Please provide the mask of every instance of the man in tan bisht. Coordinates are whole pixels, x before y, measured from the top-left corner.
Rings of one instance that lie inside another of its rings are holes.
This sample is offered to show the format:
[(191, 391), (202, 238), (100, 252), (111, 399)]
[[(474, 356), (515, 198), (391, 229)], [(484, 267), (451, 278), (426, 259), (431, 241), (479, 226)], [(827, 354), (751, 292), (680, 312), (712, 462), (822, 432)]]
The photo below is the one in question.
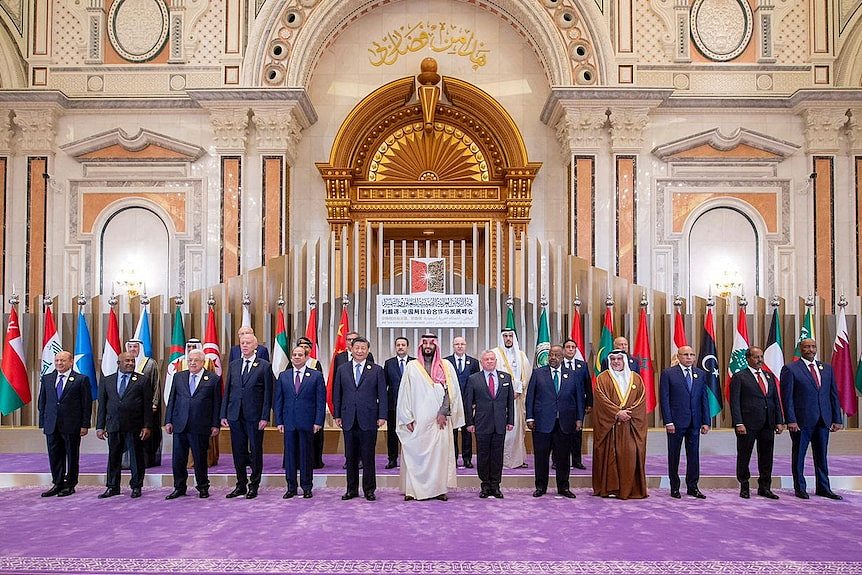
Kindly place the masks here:
[(648, 497), (645, 469), (647, 430), (645, 388), (641, 377), (630, 370), (627, 353), (615, 349), (608, 356), (609, 368), (597, 377), (594, 392), (593, 422), (594, 440), (592, 480), (594, 495), (624, 499), (635, 499)]
[(402, 377), (397, 400), (396, 423), (396, 432), (402, 444), (401, 486), (407, 500), (439, 499), (446, 501), (448, 489), (456, 487), (456, 468), (453, 429), (465, 426), (464, 408), (457, 375), (451, 363), (442, 360), (436, 334), (426, 333), (421, 339), (417, 353), (418, 359), (407, 362)]
[(507, 324), (500, 334), (500, 345), (493, 350), (497, 358), (497, 369), (511, 375), (515, 397), (515, 422), (512, 430), (506, 433), (504, 447), (504, 467), (509, 469), (527, 467), (525, 439), (526, 431), (525, 400), (528, 383), (531, 377), (531, 365), (526, 355), (520, 348), (514, 326)]

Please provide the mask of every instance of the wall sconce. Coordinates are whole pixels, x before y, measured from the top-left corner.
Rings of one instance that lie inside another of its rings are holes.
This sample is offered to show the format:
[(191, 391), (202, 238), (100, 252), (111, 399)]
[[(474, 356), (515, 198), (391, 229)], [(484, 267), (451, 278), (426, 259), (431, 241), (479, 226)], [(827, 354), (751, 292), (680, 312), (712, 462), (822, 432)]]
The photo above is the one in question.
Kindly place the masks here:
[(135, 268), (130, 266), (120, 268), (119, 276), (114, 282), (117, 293), (125, 293), (130, 297), (134, 297), (139, 295), (143, 292), (144, 282), (139, 276)]

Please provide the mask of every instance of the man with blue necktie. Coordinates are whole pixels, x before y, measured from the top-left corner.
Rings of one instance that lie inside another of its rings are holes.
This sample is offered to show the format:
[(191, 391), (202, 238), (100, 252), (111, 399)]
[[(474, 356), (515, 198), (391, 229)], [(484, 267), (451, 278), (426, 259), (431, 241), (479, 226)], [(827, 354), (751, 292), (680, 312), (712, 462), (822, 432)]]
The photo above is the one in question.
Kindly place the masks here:
[[(457, 335), (452, 342), (453, 354), (444, 358), (454, 366), (457, 374), (462, 397), (466, 402), (466, 388), (469, 377), (480, 370), (479, 360), (466, 354), (467, 345), (466, 338)], [(473, 435), (466, 426), (454, 430), (454, 436), (456, 464), (460, 452), (464, 468), (473, 468), (472, 459)], [(465, 414), (468, 406), (465, 403)], [(459, 435), (460, 437), (460, 450), (459, 447)]]
[(384, 365), (387, 393), (387, 447), (388, 461), (384, 469), (392, 469), (398, 467), (399, 448), (400, 444), (396, 431), (396, 414), (397, 398), (401, 379), (407, 362), (416, 359), (408, 355), (409, 341), (406, 337), (400, 336), (395, 338), (395, 356), (387, 359)]

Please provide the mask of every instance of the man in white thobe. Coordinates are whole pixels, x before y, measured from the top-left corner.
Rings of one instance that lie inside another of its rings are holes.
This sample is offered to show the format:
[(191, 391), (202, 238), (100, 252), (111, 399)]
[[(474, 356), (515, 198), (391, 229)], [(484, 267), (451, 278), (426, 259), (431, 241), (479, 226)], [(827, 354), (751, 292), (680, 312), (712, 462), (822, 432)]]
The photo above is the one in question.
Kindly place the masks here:
[(402, 444), (401, 486), (407, 500), (439, 499), (446, 501), (448, 489), (456, 487), (456, 465), (453, 438), (453, 429), (463, 427), (465, 423), (463, 404), (456, 372), (450, 362), (442, 360), (436, 334), (424, 334), (421, 339), (416, 359), (406, 364), (399, 388), (396, 417), (396, 432)]
[(525, 353), (520, 349), (515, 331), (507, 328), (502, 331), (500, 337), (500, 345), (493, 350), (497, 358), (497, 369), (508, 373), (512, 376), (513, 388), (515, 395), (515, 421), (513, 429), (506, 433), (504, 448), (504, 467), (510, 469), (522, 467), (526, 467), (525, 425), (525, 398), (527, 387), (531, 374), (531, 365)]

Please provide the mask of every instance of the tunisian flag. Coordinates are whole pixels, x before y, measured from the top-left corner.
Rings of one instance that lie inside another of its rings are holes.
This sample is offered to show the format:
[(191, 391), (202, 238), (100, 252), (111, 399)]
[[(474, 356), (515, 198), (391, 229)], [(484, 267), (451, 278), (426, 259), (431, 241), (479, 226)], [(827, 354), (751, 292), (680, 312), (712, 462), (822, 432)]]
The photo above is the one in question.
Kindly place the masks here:
[(646, 309), (645, 307), (641, 307), (640, 311), (639, 324), (634, 346), (633, 357), (639, 364), (640, 375), (645, 385), (647, 412), (653, 412), (656, 406), (655, 379), (651, 355), (650, 338)]
[(334, 376), (335, 358), (337, 354), (347, 350), (347, 344), (346, 335), (349, 331), (349, 320), (346, 305), (342, 311), (333, 352), (330, 363), (329, 377), (326, 382), (327, 396), (327, 404), (331, 413), (334, 413), (333, 401), (332, 397)]
[[(210, 306), (208, 314), (203, 345), (203, 351), (205, 355), (205, 367), (220, 376), (222, 375), (221, 359), (220, 352), (219, 341), (214, 310)], [(224, 380), (222, 380), (222, 386), (224, 386)]]

